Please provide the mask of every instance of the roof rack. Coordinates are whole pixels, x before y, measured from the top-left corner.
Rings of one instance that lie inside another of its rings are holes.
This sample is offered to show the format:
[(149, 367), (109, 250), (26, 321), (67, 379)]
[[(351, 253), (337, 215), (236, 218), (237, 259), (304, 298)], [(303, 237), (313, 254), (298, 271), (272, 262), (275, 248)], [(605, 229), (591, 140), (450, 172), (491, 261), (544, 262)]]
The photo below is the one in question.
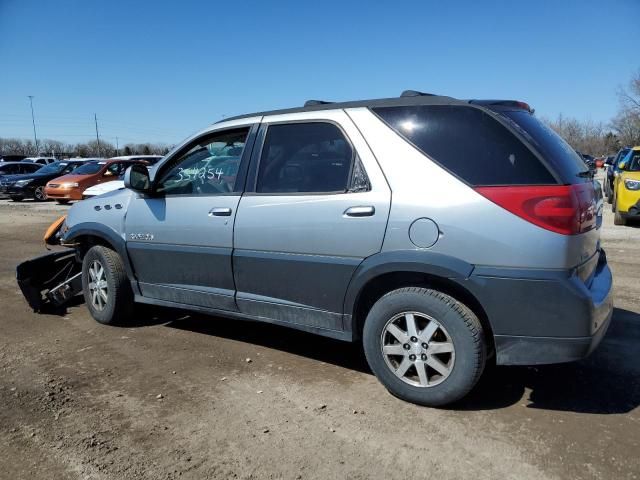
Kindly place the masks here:
[(318, 105), (322, 105), (334, 103), (334, 102), (319, 100), (308, 100), (304, 103), (304, 107), (306, 107)]
[(427, 93), (414, 90), (405, 90), (401, 93), (400, 97), (408, 97), (427, 96), (436, 96), (435, 94)]

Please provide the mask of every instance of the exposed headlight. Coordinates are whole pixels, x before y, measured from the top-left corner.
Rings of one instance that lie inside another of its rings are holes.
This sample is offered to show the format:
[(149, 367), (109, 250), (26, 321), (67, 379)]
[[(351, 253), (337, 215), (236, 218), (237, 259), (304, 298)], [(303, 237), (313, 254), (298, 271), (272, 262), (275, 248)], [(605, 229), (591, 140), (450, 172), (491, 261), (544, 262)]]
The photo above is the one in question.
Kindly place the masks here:
[(640, 181), (636, 180), (627, 179), (623, 182), (625, 183), (625, 187), (629, 190), (640, 190)]
[(22, 187), (27, 185), (33, 181), (33, 179), (26, 179), (22, 180), (19, 180), (15, 182), (15, 186)]
[(80, 185), (76, 182), (68, 182), (64, 183), (61, 183), (60, 186), (62, 188), (75, 188), (79, 186)]

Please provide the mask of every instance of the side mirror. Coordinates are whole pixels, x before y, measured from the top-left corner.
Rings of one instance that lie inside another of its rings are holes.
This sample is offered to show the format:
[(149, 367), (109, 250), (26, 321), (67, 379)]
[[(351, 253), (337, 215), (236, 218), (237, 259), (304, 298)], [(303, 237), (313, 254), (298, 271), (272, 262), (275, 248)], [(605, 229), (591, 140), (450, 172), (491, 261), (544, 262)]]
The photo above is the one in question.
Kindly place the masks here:
[(139, 164), (135, 164), (126, 169), (124, 180), (125, 189), (126, 188), (142, 193), (148, 194), (152, 191), (149, 173), (145, 166)]

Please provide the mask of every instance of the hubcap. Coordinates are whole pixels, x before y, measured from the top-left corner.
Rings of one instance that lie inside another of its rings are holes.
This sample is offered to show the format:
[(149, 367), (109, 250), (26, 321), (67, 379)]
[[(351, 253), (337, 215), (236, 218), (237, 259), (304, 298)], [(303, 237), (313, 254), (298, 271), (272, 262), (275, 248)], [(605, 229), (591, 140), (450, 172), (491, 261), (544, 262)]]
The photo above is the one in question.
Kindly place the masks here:
[(423, 313), (415, 312), (403, 312), (391, 318), (384, 327), (381, 337), (381, 343), (383, 356), (387, 365), (396, 376), (406, 383), (420, 387), (430, 387), (435, 386), (446, 380), (452, 371), (455, 360), (455, 350), (452, 340), (445, 328), (433, 318)]
[(105, 270), (98, 260), (92, 262), (89, 268), (89, 282), (88, 286), (91, 297), (91, 303), (96, 310), (102, 311), (105, 307), (108, 300), (108, 285)]

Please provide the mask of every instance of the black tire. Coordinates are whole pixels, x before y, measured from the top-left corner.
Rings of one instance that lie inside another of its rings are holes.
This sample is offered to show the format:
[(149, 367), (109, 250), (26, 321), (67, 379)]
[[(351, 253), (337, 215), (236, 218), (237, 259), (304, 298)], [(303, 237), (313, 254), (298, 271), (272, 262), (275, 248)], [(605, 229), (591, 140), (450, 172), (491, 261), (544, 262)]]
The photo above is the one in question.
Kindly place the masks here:
[(41, 202), (41, 201), (45, 201), (47, 199), (46, 195), (44, 191), (45, 186), (39, 186), (34, 190), (33, 197), (34, 201)]
[[(436, 290), (414, 287), (408, 287), (392, 291), (380, 298), (372, 307), (364, 324), (363, 339), (365, 355), (372, 370), (381, 383), (396, 397), (420, 405), (435, 407), (446, 405), (461, 399), (475, 386), (484, 369), (487, 352), (482, 325), (475, 314), (466, 306), (450, 296)], [(455, 350), (455, 359), (448, 375), (444, 379), (432, 386), (411, 385), (399, 377), (393, 372), (382, 351), (383, 333), (388, 323), (404, 312), (415, 312), (428, 315), (445, 329)]]
[(17, 196), (12, 196), (10, 197), (13, 202), (21, 202), (23, 199), (23, 197)]
[(55, 201), (60, 205), (65, 205), (69, 204), (70, 201), (65, 199), (60, 199)]
[[(85, 301), (91, 315), (97, 322), (108, 325), (125, 324), (131, 317), (134, 307), (134, 297), (122, 260), (116, 252), (103, 246), (94, 246), (88, 250), (83, 260), (82, 281)], [(96, 263), (103, 268), (106, 280), (106, 301), (101, 309), (95, 304), (90, 286), (92, 279), (90, 270)]]
[(616, 210), (614, 214), (614, 225), (623, 226), (627, 225), (626, 224), (626, 219)]

